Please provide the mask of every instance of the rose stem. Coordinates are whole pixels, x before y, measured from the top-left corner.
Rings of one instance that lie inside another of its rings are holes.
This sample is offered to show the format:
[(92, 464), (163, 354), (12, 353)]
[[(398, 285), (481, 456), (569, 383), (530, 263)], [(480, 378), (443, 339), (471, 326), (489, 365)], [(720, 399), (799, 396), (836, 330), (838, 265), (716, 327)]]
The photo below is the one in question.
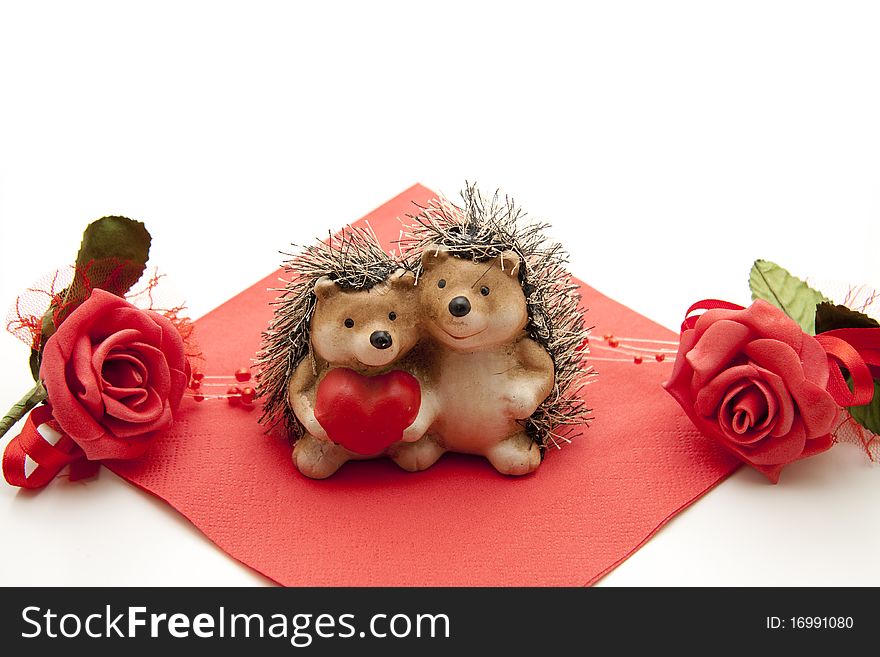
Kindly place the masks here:
[(38, 381), (33, 388), (29, 391), (14, 405), (10, 409), (3, 417), (0, 421), (0, 438), (30, 410), (46, 398), (47, 394), (41, 382)]

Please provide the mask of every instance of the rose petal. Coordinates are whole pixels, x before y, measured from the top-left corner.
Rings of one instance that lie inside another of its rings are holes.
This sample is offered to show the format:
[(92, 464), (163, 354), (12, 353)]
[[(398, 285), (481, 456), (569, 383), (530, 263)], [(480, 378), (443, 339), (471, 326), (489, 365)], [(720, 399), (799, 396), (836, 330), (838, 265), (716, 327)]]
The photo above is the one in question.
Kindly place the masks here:
[[(116, 361), (112, 363), (108, 360), (105, 364), (105, 378), (103, 384), (103, 395), (132, 406), (136, 406), (146, 401), (148, 393), (144, 384), (147, 378), (139, 371), (137, 367), (124, 361)], [(107, 380), (108, 375), (120, 385), (113, 385)], [(137, 359), (133, 359), (133, 363), (137, 363), (142, 369), (143, 365)], [(107, 367), (115, 364), (122, 367)]]
[(171, 390), (168, 396), (168, 401), (172, 411), (176, 412), (183, 397), (189, 380), (189, 374), (176, 370), (170, 370), (171, 382)]
[(127, 301), (102, 289), (94, 289), (89, 298), (85, 301), (72, 313), (67, 316), (49, 340), (54, 340), (59, 346), (59, 351), (64, 361), (68, 360), (71, 354), (73, 340), (80, 336), (92, 336), (93, 332), (102, 340), (108, 332), (95, 329), (96, 325), (100, 326), (106, 320), (105, 316), (118, 308), (130, 306)]
[(153, 320), (161, 330), (161, 339), (158, 344), (168, 363), (170, 369), (184, 372), (187, 366), (187, 362), (183, 340), (179, 332), (169, 319), (154, 312), (151, 315)]
[(104, 385), (103, 395), (106, 399), (115, 400), (116, 402), (125, 404), (129, 406), (135, 407), (146, 402), (148, 398), (148, 390), (144, 388), (130, 388), (108, 386)]
[(781, 377), (766, 369), (753, 364), (760, 377), (770, 388), (778, 404), (776, 415), (776, 422), (770, 434), (774, 436), (782, 436), (788, 433), (791, 429), (792, 424), (796, 415), (797, 409), (792, 399), (791, 394)]
[(803, 452), (806, 442), (806, 434), (799, 418), (795, 418), (790, 431), (785, 436), (769, 436), (764, 440), (748, 449), (748, 462), (756, 464), (767, 465), (786, 464), (798, 459)]
[(84, 442), (97, 440), (107, 433), (84, 409), (67, 382), (65, 362), (66, 358), (60, 343), (49, 338), (44, 348), (40, 374), (53, 408), (53, 416), (65, 433), (75, 438), (81, 446)]
[[(743, 389), (741, 393), (731, 397), (729, 404), (732, 408), (734, 422), (731, 427), (740, 435), (758, 428), (762, 425), (766, 425), (768, 410), (771, 404), (764, 396), (764, 391), (753, 384)], [(729, 406), (726, 399), (724, 406)]]
[[(717, 417), (719, 427), (726, 439), (733, 443), (746, 446), (755, 444), (765, 438), (770, 431), (770, 426), (760, 426), (756, 427), (751, 424), (747, 425), (742, 432), (737, 431), (734, 424), (737, 412), (735, 407), (739, 404), (738, 400), (751, 392), (759, 397), (763, 397), (763, 390), (754, 385), (750, 380), (739, 384), (733, 388), (719, 407)], [(768, 408), (768, 403), (764, 401), (758, 403), (762, 410)], [(745, 412), (750, 412), (746, 407)], [(763, 411), (760, 415), (764, 415)]]
[(105, 388), (109, 386), (121, 388), (141, 388), (147, 383), (149, 376), (146, 368), (140, 359), (130, 353), (117, 351), (109, 355), (105, 360), (102, 366), (101, 373)]
[(721, 320), (707, 327), (702, 337), (690, 351), (685, 356), (694, 371), (694, 385), (700, 387), (717, 375), (722, 369), (729, 365), (734, 357), (742, 351), (750, 336), (750, 331), (746, 326), (729, 320)]
[(733, 439), (738, 440), (737, 432), (733, 429), (734, 415), (733, 410), (729, 402), (730, 398), (738, 394), (750, 385), (748, 380), (740, 380), (732, 387), (727, 390), (724, 400), (718, 406), (716, 412), (716, 418), (719, 424), (719, 428), (726, 434), (733, 431)]
[(170, 392), (171, 382), (169, 367), (164, 355), (159, 349), (148, 344), (140, 343), (133, 343), (128, 346), (128, 352), (134, 354), (144, 364), (149, 376), (146, 386), (154, 389), (163, 399), (167, 398)]
[(99, 342), (93, 343), (92, 364), (95, 372), (100, 373), (102, 369), (104, 361), (112, 350), (124, 350), (127, 345), (133, 342), (138, 342), (143, 341), (144, 337), (142, 332), (138, 330), (130, 328), (118, 330), (105, 337)]
[(142, 310), (126, 302), (124, 306), (118, 307), (107, 313), (100, 325), (96, 325), (93, 330), (101, 326), (108, 326), (108, 335), (116, 332), (121, 327), (132, 330), (136, 330), (142, 334), (140, 340), (157, 346), (161, 344), (162, 334), (161, 328), (154, 319), (154, 313)]
[[(822, 388), (806, 379), (800, 358), (790, 346), (775, 340), (763, 339), (751, 342), (745, 349), (746, 354), (760, 367), (779, 375), (783, 379), (785, 387), (795, 402), (805, 424), (807, 433), (811, 437), (828, 433), (837, 414), (837, 406), (832, 397)], [(775, 432), (778, 436), (785, 428), (781, 427)], [(828, 376), (818, 377), (827, 380)], [(827, 369), (827, 360), (824, 366)]]
[(758, 299), (735, 319), (749, 327), (759, 338), (768, 338), (785, 343), (797, 353), (801, 350), (803, 340), (806, 335), (799, 325), (782, 310), (764, 300)]
[(782, 341), (764, 338), (752, 341), (745, 347), (744, 352), (749, 359), (757, 365), (772, 372), (782, 378), (788, 388), (801, 383), (804, 379), (803, 367), (797, 352), (794, 348)]
[(830, 372), (827, 353), (821, 345), (814, 337), (805, 335), (799, 353), (805, 378), (822, 389), (826, 389), (830, 376)]
[(839, 411), (838, 405), (827, 391), (811, 382), (805, 380), (792, 392), (792, 396), (800, 411), (800, 415), (805, 426), (807, 437), (811, 439), (819, 437), (831, 431), (838, 417)]
[(738, 318), (746, 311), (742, 309), (719, 309), (711, 309), (701, 314), (698, 318), (693, 330), (696, 332), (697, 339), (701, 339), (707, 329), (712, 325), (720, 321), (729, 321), (738, 322)]
[[(142, 402), (137, 404), (129, 404), (109, 396), (104, 397), (106, 411), (105, 422), (111, 417), (132, 425), (148, 425), (160, 417), (164, 411), (164, 404), (162, 399), (153, 389), (145, 389), (146, 395)], [(115, 434), (120, 436), (131, 434)]]
[(805, 458), (826, 451), (832, 447), (834, 443), (834, 437), (830, 434), (826, 434), (826, 435), (807, 440), (804, 450), (800, 458)]
[(146, 452), (155, 434), (148, 432), (133, 438), (118, 438), (109, 433), (104, 436), (102, 440), (86, 442), (80, 445), (89, 460), (100, 460), (115, 459), (124, 460), (138, 458)]
[(68, 386), (75, 396), (93, 417), (99, 417), (102, 413), (100, 369), (96, 373), (93, 368), (91, 359), (92, 351), (92, 345), (87, 335), (78, 336), (73, 343), (70, 357), (65, 366), (65, 379)]
[(166, 429), (173, 424), (173, 419), (171, 411), (166, 404), (162, 409), (161, 413), (157, 418), (150, 422), (133, 424), (109, 415), (104, 417), (104, 421), (108, 431), (118, 438), (139, 438), (144, 434)]
[(692, 390), (695, 410), (702, 415), (708, 417), (715, 416), (718, 408), (723, 398), (731, 387), (738, 381), (746, 381), (759, 375), (756, 369), (748, 364), (732, 367), (722, 372), (704, 386), (698, 387), (694, 382)]
[(684, 356), (693, 346), (697, 340), (697, 335), (694, 330), (690, 329), (681, 332), (677, 356), (673, 364), (673, 368), (672, 373), (668, 381), (663, 384), (664, 388), (672, 393), (673, 389), (689, 390), (691, 380), (693, 375), (693, 371)]
[(770, 429), (774, 427), (777, 421), (777, 416), (780, 405), (779, 400), (774, 390), (762, 379), (756, 378), (751, 380), (754, 386), (760, 390), (766, 404), (765, 419), (758, 427), (762, 429), (766, 428)]
[[(749, 379), (740, 381), (727, 391), (724, 398), (719, 406), (719, 412), (725, 412), (731, 421), (731, 428), (733, 428), (733, 422), (736, 411), (733, 402), (735, 398), (746, 390), (752, 385)], [(741, 433), (739, 430), (735, 433)]]

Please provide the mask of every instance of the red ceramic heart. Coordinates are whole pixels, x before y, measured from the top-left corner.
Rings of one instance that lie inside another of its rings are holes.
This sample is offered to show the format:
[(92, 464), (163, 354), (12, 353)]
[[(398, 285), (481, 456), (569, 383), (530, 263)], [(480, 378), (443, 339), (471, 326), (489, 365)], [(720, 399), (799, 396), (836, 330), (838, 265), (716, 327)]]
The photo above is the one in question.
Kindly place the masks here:
[(332, 441), (358, 454), (369, 455), (378, 453), (402, 438), (403, 431), (416, 420), (421, 401), (420, 386), (416, 378), (406, 372), (397, 370), (375, 376), (365, 376), (347, 368), (336, 368), (329, 371), (318, 385), (315, 409), (315, 417)]

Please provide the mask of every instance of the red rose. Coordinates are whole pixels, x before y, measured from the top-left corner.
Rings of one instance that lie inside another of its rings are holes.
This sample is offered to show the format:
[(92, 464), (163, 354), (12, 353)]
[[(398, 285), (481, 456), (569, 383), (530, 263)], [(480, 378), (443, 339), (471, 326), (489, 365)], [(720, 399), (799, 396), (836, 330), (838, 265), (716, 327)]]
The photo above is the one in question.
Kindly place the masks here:
[(826, 389), (829, 378), (829, 366), (826, 352), (814, 337), (807, 334), (781, 310), (759, 299), (750, 308), (738, 310), (712, 309), (700, 316), (693, 327), (682, 332), (678, 353), (671, 379), (664, 385), (702, 433), (716, 439), (741, 459), (759, 470), (775, 484), (783, 467), (790, 462), (830, 449), (833, 441), (830, 434), (840, 409)]
[(177, 410), (189, 379), (189, 368), (180, 334), (168, 319), (154, 312), (139, 309), (118, 296), (96, 288), (89, 298), (64, 320), (45, 345), (40, 372), (57, 423), (83, 450), (89, 460), (136, 458), (143, 454), (154, 434), (172, 425), (172, 413)]

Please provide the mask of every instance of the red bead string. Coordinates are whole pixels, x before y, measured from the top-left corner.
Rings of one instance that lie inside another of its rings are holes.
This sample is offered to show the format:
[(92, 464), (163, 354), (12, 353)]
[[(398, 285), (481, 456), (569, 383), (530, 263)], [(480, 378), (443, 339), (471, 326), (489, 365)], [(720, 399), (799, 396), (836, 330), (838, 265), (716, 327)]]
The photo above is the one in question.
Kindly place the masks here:
[[(630, 362), (639, 365), (647, 361), (659, 363), (668, 362), (674, 362), (677, 349), (678, 342), (669, 340), (659, 340), (640, 338), (621, 337), (607, 332), (602, 338), (603, 343), (591, 344), (592, 349), (613, 352), (625, 357), (613, 357), (591, 356), (590, 360), (612, 362)], [(631, 343), (639, 343), (648, 346), (638, 346)]]
[[(206, 400), (221, 399), (226, 399), (230, 405), (252, 408), (256, 397), (256, 391), (254, 387), (236, 385), (249, 382), (252, 376), (249, 368), (243, 367), (236, 370), (231, 376), (223, 375), (207, 375), (199, 371), (194, 371), (191, 375), (189, 383), (187, 396), (191, 397), (195, 402), (202, 402)], [(226, 388), (225, 394), (206, 394), (203, 388), (216, 387)]]

